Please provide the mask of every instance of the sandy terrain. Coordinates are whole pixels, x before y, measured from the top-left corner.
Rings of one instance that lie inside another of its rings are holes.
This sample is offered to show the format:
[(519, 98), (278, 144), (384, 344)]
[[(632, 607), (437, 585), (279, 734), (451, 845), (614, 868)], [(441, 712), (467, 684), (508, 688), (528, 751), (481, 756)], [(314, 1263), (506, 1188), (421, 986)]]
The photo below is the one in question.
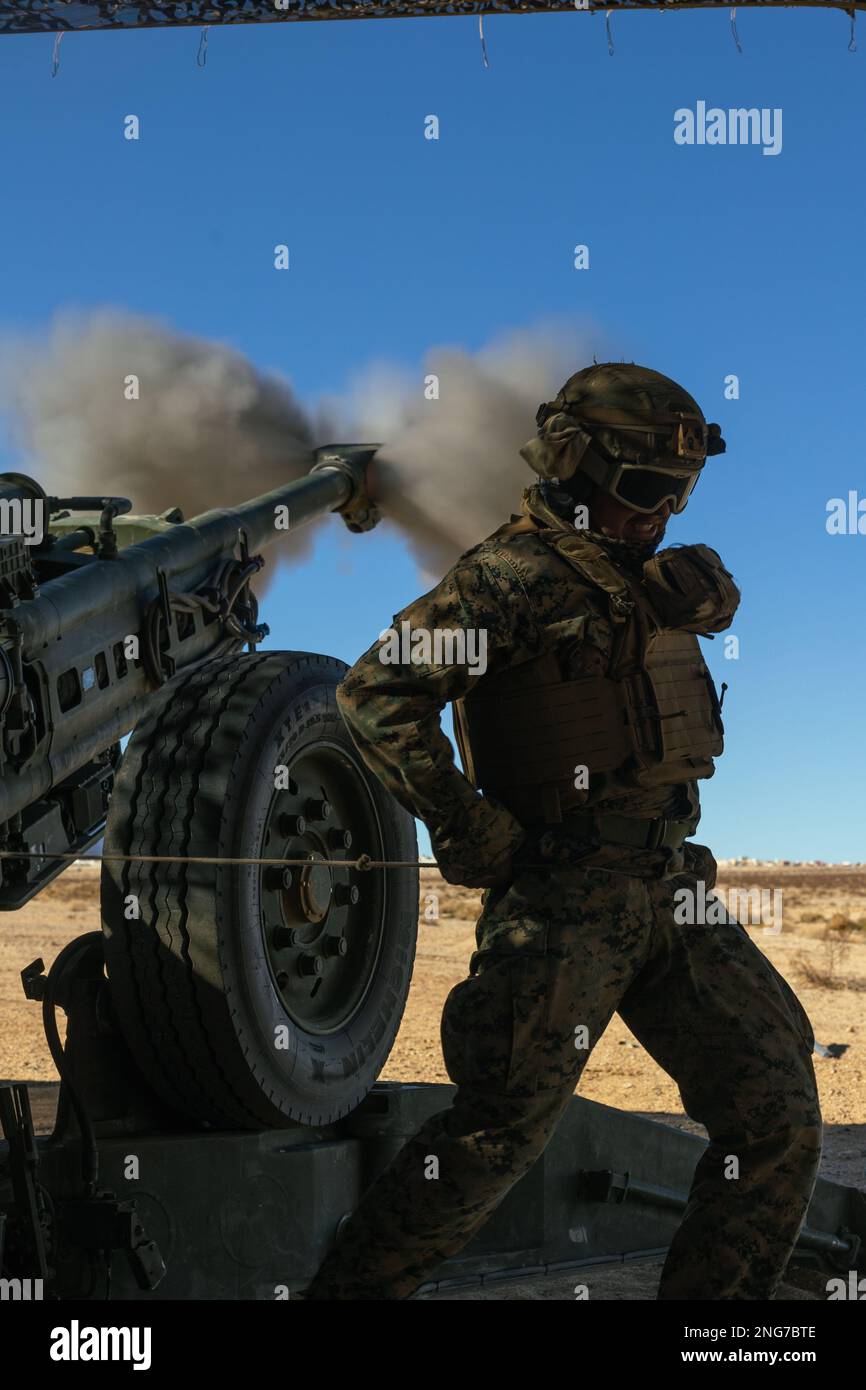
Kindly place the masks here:
[[(866, 865), (848, 866), (751, 865), (721, 866), (716, 892), (756, 887), (782, 890), (782, 933), (772, 934), (759, 925), (750, 930), (754, 941), (794, 987), (809, 1015), (818, 1041), (826, 1045), (839, 1044), (847, 1049), (837, 1059), (814, 1059), (826, 1125), (822, 1175), (866, 1190)], [(415, 973), (403, 1025), (383, 1075), (389, 1079), (447, 1081), (439, 1044), (439, 1023), (442, 1005), (449, 989), (465, 975), (472, 949), (480, 894), (445, 884), (435, 869), (422, 870), (422, 905)], [(590, 1057), (578, 1089), (588, 1098), (703, 1133), (703, 1128), (685, 1118), (676, 1084), (642, 1049), (624, 1023), (616, 1015)], [(438, 895), (439, 921), (425, 921), (425, 896)]]
[[(721, 868), (717, 889), (758, 887), (783, 890), (783, 929), (780, 935), (768, 934), (760, 925), (752, 929), (753, 939), (794, 986), (808, 1012), (820, 1043), (845, 1047), (840, 1057), (815, 1060), (826, 1126), (823, 1175), (866, 1189), (866, 866), (757, 865), (741, 864)], [(69, 870), (27, 907), (0, 920), (0, 1079), (50, 1082), (55, 1074), (42, 1036), (39, 1006), (26, 1000), (20, 988), (20, 970), (39, 955), (49, 965), (65, 942), (98, 926), (98, 866), (79, 864)], [(422, 896), (417, 963), (405, 1018), (382, 1077), (394, 1080), (447, 1081), (439, 1043), (440, 1012), (448, 990), (464, 976), (472, 949), (479, 894), (448, 886), (433, 868), (422, 870)], [(623, 1023), (616, 1016), (592, 1054), (580, 1086), (581, 1095), (703, 1132), (684, 1116), (676, 1085), (639, 1046)], [(438, 921), (425, 918), (432, 893), (438, 897)]]

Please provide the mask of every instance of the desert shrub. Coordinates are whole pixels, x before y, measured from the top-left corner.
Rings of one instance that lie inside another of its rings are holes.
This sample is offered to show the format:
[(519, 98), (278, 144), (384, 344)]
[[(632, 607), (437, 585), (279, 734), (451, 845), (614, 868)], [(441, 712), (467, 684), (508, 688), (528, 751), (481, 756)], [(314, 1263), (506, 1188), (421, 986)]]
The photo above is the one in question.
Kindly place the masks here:
[(823, 948), (819, 956), (798, 955), (793, 963), (805, 982), (812, 986), (835, 990), (848, 989), (859, 989), (862, 982), (851, 979), (845, 972), (850, 948), (837, 939), (827, 938), (822, 944)]

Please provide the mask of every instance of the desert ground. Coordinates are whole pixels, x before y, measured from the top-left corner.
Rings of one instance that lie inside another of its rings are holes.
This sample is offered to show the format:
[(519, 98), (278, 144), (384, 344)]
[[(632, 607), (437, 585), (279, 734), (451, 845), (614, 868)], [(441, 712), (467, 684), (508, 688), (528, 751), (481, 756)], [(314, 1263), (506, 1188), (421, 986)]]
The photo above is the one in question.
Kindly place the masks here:
[[(796, 990), (811, 1019), (817, 1039), (832, 1055), (814, 1058), (826, 1127), (821, 1175), (866, 1191), (866, 865), (763, 863), (743, 860), (721, 863), (717, 890), (731, 906), (730, 889), (782, 890), (781, 932), (767, 931), (760, 922), (749, 928), (755, 941)], [(69, 939), (98, 927), (99, 865), (84, 860), (73, 866), (28, 906), (0, 923), (0, 1080), (29, 1081), (38, 1130), (50, 1131), (56, 1100), (56, 1075), (42, 1034), (40, 1006), (25, 999), (20, 985), (20, 970), (39, 956), (49, 965)], [(414, 975), (404, 1019), (382, 1075), (387, 1080), (447, 1082), (439, 1040), (440, 1013), (449, 989), (467, 974), (481, 894), (446, 884), (433, 866), (422, 870), (418, 948)], [(616, 1015), (591, 1055), (578, 1089), (588, 1098), (702, 1134), (702, 1127), (685, 1116), (677, 1087), (640, 1046)], [(652, 1260), (594, 1267), (580, 1275), (594, 1301), (653, 1300), (658, 1286), (662, 1261)], [(572, 1300), (574, 1274), (423, 1294), (423, 1300)], [(779, 1288), (778, 1300), (824, 1299), (823, 1275), (801, 1270)]]
[[(866, 865), (783, 864), (736, 861), (721, 864), (717, 890), (762, 888), (782, 891), (782, 931), (778, 935), (759, 924), (749, 928), (755, 941), (796, 990), (811, 1019), (817, 1040), (838, 1055), (814, 1058), (826, 1127), (822, 1173), (829, 1178), (866, 1189)], [(38, 956), (49, 965), (63, 945), (77, 935), (98, 928), (98, 865), (84, 861), (74, 865), (24, 909), (0, 921), (0, 1079), (50, 1083), (56, 1076), (42, 1034), (39, 1006), (24, 999), (19, 972)], [(446, 884), (433, 866), (422, 870), (421, 905), (416, 966), (404, 1020), (382, 1076), (386, 1080), (447, 1082), (439, 1040), (440, 1015), (448, 991), (465, 975), (473, 948), (480, 894)], [(641, 1048), (616, 1015), (592, 1054), (580, 1084), (581, 1095), (702, 1133), (701, 1127), (685, 1117), (676, 1085)], [(53, 1096), (53, 1088), (42, 1093), (47, 1103)]]
[[(755, 942), (793, 987), (811, 1018), (817, 1041), (841, 1055), (814, 1059), (826, 1128), (821, 1175), (866, 1190), (866, 865), (777, 864), (735, 861), (720, 864), (716, 891), (730, 903), (729, 891), (758, 888), (781, 891), (781, 933), (741, 919)], [(404, 1022), (384, 1072), (385, 1079), (447, 1081), (439, 1043), (439, 1019), (446, 994), (467, 972), (481, 895), (446, 884), (435, 868), (423, 869), (417, 961)], [(685, 1116), (676, 1084), (641, 1047), (617, 1015), (592, 1053), (579, 1085), (581, 1096), (704, 1134), (703, 1128)], [(438, 920), (424, 920), (433, 903), (438, 907)]]

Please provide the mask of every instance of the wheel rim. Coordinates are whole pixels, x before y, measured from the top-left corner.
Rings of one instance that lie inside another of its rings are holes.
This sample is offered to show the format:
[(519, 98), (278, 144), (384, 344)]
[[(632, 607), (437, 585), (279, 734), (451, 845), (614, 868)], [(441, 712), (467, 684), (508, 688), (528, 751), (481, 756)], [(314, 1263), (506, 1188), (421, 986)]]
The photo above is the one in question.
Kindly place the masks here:
[(262, 857), (308, 861), (283, 870), (276, 866), (262, 866), (261, 882), (262, 926), (265, 948), (274, 987), (289, 1018), (306, 1033), (324, 1035), (344, 1029), (361, 1007), (374, 978), (381, 951), (387, 912), (384, 870), (357, 872), (345, 863), (367, 853), (372, 859), (383, 859), (383, 832), (377, 808), (359, 765), (343, 746), (323, 741), (300, 751), (285, 767), (280, 789), (275, 791), (265, 823)]

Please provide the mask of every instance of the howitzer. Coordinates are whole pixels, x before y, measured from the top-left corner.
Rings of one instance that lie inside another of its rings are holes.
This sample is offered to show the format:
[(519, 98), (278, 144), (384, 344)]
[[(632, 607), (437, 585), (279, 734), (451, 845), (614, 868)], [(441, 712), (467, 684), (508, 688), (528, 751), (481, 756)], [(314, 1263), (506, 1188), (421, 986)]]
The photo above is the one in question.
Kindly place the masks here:
[(337, 510), (352, 530), (367, 530), (379, 519), (364, 474), (376, 445), (339, 445), (318, 449), (310, 474), (258, 498), (185, 521), (176, 509), (151, 518), (131, 516), (127, 498), (48, 498), (37, 483), (21, 474), (0, 475), (2, 517), (37, 512), (46, 519), (42, 534), (5, 535), (0, 544), (0, 908), (18, 908), (103, 835), (102, 917), (112, 1005), (137, 1063), (166, 1104), (178, 1112), (224, 1128), (327, 1122), (356, 1105), (376, 1078), (399, 1025), (414, 954), (418, 871), (363, 870), (367, 861), (416, 861), (414, 824), (367, 773), (338, 714), (334, 692), (346, 665), (326, 655), (255, 650), (266, 635), (249, 582), (263, 563), (256, 550), (315, 517)]
[(36, 860), (4, 860), (0, 909), (17, 909), (66, 865), (49, 853), (82, 850), (102, 835), (119, 740), (137, 725), (153, 693), (175, 674), (264, 639), (268, 629), (258, 625), (249, 580), (264, 562), (250, 553), (330, 510), (344, 511), (351, 525), (372, 524), (373, 512), (364, 492), (364, 450), (356, 446), (339, 455), (328, 450), (307, 477), (229, 510), (214, 510), (185, 523), (176, 508), (154, 518), (128, 517), (131, 503), (125, 498), (48, 498), (36, 482), (19, 474), (0, 474), (0, 498), (39, 504), (48, 521), (40, 544), (27, 545), (21, 537), (0, 538), (0, 828), (1, 848), (46, 855)]

